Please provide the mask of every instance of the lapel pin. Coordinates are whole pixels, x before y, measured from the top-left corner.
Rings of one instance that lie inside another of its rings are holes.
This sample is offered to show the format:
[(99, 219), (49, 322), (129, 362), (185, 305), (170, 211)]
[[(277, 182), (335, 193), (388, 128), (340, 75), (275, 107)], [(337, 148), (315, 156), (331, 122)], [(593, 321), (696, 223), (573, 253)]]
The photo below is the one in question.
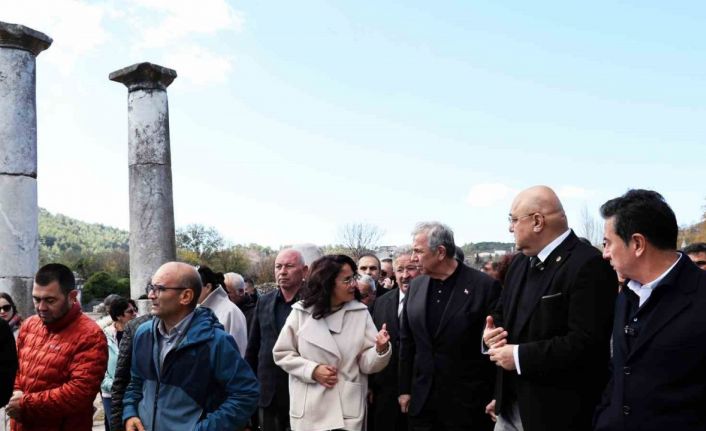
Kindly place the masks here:
[(560, 262), (562, 258), (560, 257), (562, 256), (558, 256), (556, 259), (556, 262)]
[(469, 293), (470, 292), (466, 289), (464, 289), (464, 292), (467, 296)]

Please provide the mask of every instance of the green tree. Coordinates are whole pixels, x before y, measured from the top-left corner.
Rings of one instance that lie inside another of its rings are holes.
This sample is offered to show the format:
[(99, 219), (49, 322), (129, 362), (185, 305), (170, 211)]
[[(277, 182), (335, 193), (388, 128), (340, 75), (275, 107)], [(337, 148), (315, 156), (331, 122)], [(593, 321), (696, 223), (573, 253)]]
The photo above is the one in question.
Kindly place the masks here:
[(100, 271), (91, 275), (85, 283), (83, 288), (82, 297), (82, 302), (87, 303), (95, 299), (103, 299), (107, 296), (114, 293), (125, 297), (129, 297), (129, 281), (124, 278), (119, 279), (104, 271)]

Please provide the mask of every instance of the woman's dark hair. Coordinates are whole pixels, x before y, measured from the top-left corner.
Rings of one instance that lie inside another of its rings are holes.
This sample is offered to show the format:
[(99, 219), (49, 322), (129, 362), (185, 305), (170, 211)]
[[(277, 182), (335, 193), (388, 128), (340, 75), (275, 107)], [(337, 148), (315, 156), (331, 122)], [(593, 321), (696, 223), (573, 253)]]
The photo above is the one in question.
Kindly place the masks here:
[(121, 297), (112, 301), (109, 307), (109, 315), (113, 321), (118, 321), (118, 318), (122, 316), (128, 308), (130, 306), (130, 302), (126, 299)]
[(217, 285), (213, 285), (214, 290), (218, 285), (225, 287), (225, 280), (224, 273), (220, 272), (215, 273), (215, 274)]
[(13, 317), (16, 315), (18, 315), (16, 305), (13, 300), (11, 296), (8, 293), (4, 292), (0, 292), (0, 298), (4, 299), (11, 305), (13, 313)]
[[(306, 283), (302, 289), (302, 301), (305, 308), (313, 306), (313, 319), (321, 319), (331, 314), (331, 298), (332, 292), (335, 286), (335, 280), (345, 265), (349, 265), (354, 274), (358, 271), (355, 263), (349, 256), (339, 254), (337, 255), (326, 255), (313, 262), (309, 268), (309, 272)], [(355, 293), (355, 299), (360, 300), (360, 294), (356, 288)]]
[(223, 282), (223, 276), (221, 273), (220, 277), (221, 281), (219, 279), (218, 273), (216, 273), (207, 266), (200, 266), (198, 269), (199, 276), (200, 275), (203, 286), (210, 283), (212, 287), (212, 289), (216, 289), (220, 283)]
[(136, 312), (137, 312), (138, 308), (138, 307), (136, 303), (133, 299), (128, 299), (128, 303), (132, 305)]

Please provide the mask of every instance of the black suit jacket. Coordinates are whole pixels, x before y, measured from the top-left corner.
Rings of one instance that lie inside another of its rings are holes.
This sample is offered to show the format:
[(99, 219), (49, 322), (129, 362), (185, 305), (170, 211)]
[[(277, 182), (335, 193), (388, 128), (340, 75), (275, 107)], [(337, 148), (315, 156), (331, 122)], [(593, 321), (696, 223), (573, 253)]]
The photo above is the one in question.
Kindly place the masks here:
[(5, 406), (11, 397), (16, 373), (18, 366), (18, 361), (14, 336), (7, 323), (2, 319), (0, 319), (0, 406)]
[(572, 233), (544, 260), (543, 269), (534, 269), (533, 283), (528, 290), (524, 308), (519, 306), (529, 267), (529, 257), (519, 254), (511, 262), (505, 281), (505, 286), (494, 317), (496, 326), (503, 326), (508, 332), (508, 344), (519, 344), (519, 359), (521, 374), (499, 368), (496, 383), (496, 411), (502, 413), (503, 393), (515, 389), (524, 431), (553, 431), (590, 430), (592, 413), (599, 401), (601, 392), (608, 379), (610, 344), (614, 300), (618, 289), (618, 281), (615, 273), (596, 248), (583, 243)]
[(398, 393), (398, 370), (399, 348), (399, 334), (400, 328), (398, 314), (399, 294), (400, 294), (398, 287), (385, 295), (376, 299), (373, 314), (373, 320), (379, 331), (385, 323), (390, 337), (392, 348), (391, 357), (388, 366), (378, 373), (372, 375), (370, 381), (370, 385), (376, 394), (382, 392), (392, 391), (396, 400)]
[(275, 316), (275, 302), (278, 291), (274, 290), (260, 297), (254, 310), (245, 357), (251, 368), (255, 372), (260, 384), (260, 392), (259, 407), (269, 407), (277, 391), (283, 392), (278, 395), (288, 398), (288, 391), (287, 386), (288, 374), (274, 363), (272, 350), (282, 328), (277, 326)]
[(619, 294), (616, 302), (613, 341), (612, 375), (603, 397), (603, 401), (597, 410), (595, 429), (599, 431), (637, 430), (644, 431), (672, 430), (687, 431), (706, 429), (706, 273), (695, 266), (686, 255), (682, 255), (676, 266), (657, 286), (644, 306), (654, 307), (642, 324), (629, 351), (627, 347), (624, 327), (629, 319), (625, 290)]
[(400, 294), (399, 288), (395, 288), (383, 296), (376, 299), (373, 314), (373, 320), (379, 331), (385, 323), (390, 337), (392, 349), (389, 365), (381, 371), (370, 376), (369, 386), (373, 393), (373, 407), (370, 412), (374, 422), (374, 429), (380, 431), (406, 430), (405, 421), (406, 415), (402, 415), (398, 402), (398, 387), (399, 337), (400, 327), (398, 313), (399, 298)]
[(447, 420), (460, 426), (476, 429), (492, 426), (484, 412), (485, 405), (491, 400), (495, 368), (486, 355), (481, 354), (480, 344), (486, 316), (493, 310), (500, 294), (500, 284), (485, 274), (460, 263), (460, 271), (437, 331), (433, 335), (427, 328), (427, 295), (430, 282), (430, 276), (422, 275), (412, 280), (404, 307), (400, 335), (400, 394), (411, 394), (410, 416), (418, 415), (428, 400), (433, 385), (445, 395), (444, 400), (438, 400), (448, 406), (452, 416)]

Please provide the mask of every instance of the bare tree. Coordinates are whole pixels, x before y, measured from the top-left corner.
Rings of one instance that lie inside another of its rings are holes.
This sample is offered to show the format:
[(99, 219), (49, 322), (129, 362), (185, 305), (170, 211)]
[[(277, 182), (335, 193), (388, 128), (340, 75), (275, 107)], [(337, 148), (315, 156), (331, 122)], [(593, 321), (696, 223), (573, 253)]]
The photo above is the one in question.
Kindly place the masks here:
[(578, 231), (579, 235), (589, 240), (594, 246), (599, 247), (601, 246), (603, 236), (601, 223), (591, 214), (586, 204), (584, 205), (581, 211)]
[(368, 253), (373, 252), (384, 232), (374, 225), (363, 223), (350, 223), (341, 227), (339, 233), (339, 240), (344, 248), (347, 250), (354, 259), (358, 259), (362, 255)]

